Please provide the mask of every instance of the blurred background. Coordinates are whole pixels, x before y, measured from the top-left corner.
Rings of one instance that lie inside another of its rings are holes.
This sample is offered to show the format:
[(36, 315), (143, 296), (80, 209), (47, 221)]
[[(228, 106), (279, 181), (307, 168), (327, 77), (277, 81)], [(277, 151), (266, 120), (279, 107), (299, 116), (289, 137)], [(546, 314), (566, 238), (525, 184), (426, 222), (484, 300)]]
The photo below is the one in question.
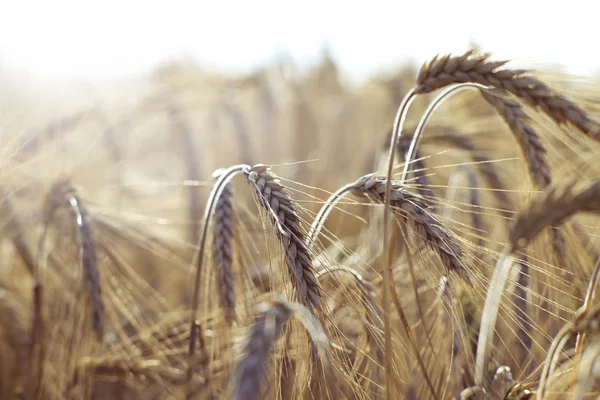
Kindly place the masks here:
[(570, 1), (567, 8), (564, 3), (509, 0), (501, 2), (482, 2), (474, 0), (413, 2), (393, 1), (348, 2), (307, 0), (302, 2), (263, 1), (174, 1), (109, 0), (98, 2), (67, 0), (43, 1), (21, 0), (0, 2), (0, 64), (4, 72), (9, 71), (22, 77), (50, 82), (111, 80), (140, 76), (167, 62), (178, 60), (194, 61), (206, 68), (232, 72), (248, 72), (276, 58), (292, 58), (300, 67), (315, 64), (324, 48), (329, 51), (348, 80), (360, 81), (375, 73), (393, 68), (401, 63), (413, 61), (419, 64), (436, 53), (461, 52), (469, 43), (476, 43), (499, 57), (515, 58), (530, 64), (561, 64), (574, 74), (592, 74), (600, 64), (600, 55), (594, 49), (596, 30), (593, 2), (581, 0)]
[[(214, 169), (240, 163), (288, 164), (280, 173), (292, 181), (310, 185), (305, 191), (316, 198), (374, 169), (401, 98), (413, 84), (418, 67), (438, 53), (463, 53), (470, 45), (478, 45), (496, 59), (511, 59), (527, 67), (552, 69), (548, 82), (594, 102), (598, 92), (573, 86), (578, 81), (557, 73), (597, 76), (600, 57), (595, 50), (595, 14), (586, 1), (572, 0), (567, 8), (542, 2), (509, 0), (499, 3), (430, 1), (426, 2), (374, 1), (367, 3), (322, 2), (234, 1), (118, 1), (0, 1), (0, 131), (6, 144), (0, 167), (15, 184), (23, 205), (32, 196), (31, 224), (35, 224), (37, 195), (62, 175), (86, 187), (88, 198), (113, 210), (140, 210), (145, 216), (163, 218), (176, 233), (194, 243), (206, 188)], [(505, 129), (500, 120), (496, 129), (489, 124), (490, 109), (476, 98), (462, 95), (435, 113), (440, 123), (457, 124), (461, 133), (468, 136), (479, 153), (501, 160), (497, 147), (490, 147), (487, 138)], [(409, 116), (409, 127), (431, 99), (421, 95)], [(447, 156), (435, 155), (429, 162), (431, 166), (451, 163)], [(437, 184), (447, 183), (447, 177), (440, 173), (431, 179)], [(148, 222), (164, 233), (164, 223)], [(585, 81), (588, 88), (596, 85), (596, 77)], [(514, 161), (504, 161), (501, 166), (511, 169)], [(304, 205), (314, 212), (319, 202)]]

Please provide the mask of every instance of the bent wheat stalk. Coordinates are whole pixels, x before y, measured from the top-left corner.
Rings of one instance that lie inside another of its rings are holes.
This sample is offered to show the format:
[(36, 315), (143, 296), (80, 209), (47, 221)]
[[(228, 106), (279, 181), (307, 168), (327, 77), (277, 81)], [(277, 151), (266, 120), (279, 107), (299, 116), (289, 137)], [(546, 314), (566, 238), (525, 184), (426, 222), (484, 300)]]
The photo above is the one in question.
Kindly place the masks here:
[(405, 162), (400, 180), (400, 184), (404, 184), (412, 162), (422, 139), (424, 129), (434, 111), (440, 106), (443, 100), (450, 96), (466, 89), (473, 88), (484, 90), (488, 87), (475, 83), (464, 83), (462, 84), (453, 86), (447, 89), (435, 98), (430, 104), (419, 121), (414, 133), (412, 139), (405, 156)]
[(333, 209), (353, 188), (361, 185), (363, 181), (367, 180), (373, 176), (373, 174), (368, 174), (361, 177), (354, 182), (343, 186), (334, 192), (325, 202), (315, 217), (312, 224), (306, 240), (306, 245), (313, 248), (316, 243), (319, 236), (329, 215)]
[[(433, 198), (434, 194), (430, 187), (430, 182), (428, 176), (424, 174), (426, 167), (418, 151), (414, 152), (414, 159), (410, 162), (414, 165), (412, 169), (415, 174), (414, 180), (419, 194), (424, 197)], [(412, 142), (410, 137), (401, 137), (397, 146), (398, 151), (405, 158)], [(417, 170), (421, 173), (416, 174)]]
[[(394, 290), (393, 274), (389, 274), (392, 267), (392, 257), (390, 243), (390, 222), (388, 216), (390, 212), (392, 186), (391, 182), (396, 144), (402, 130), (406, 116), (408, 110), (415, 98), (415, 90), (410, 90), (403, 99), (397, 111), (393, 126), (388, 153), (388, 164), (383, 201), (384, 205), (383, 210), (383, 244), (384, 256), (386, 260), (383, 265), (383, 303), (384, 323), (385, 343), (386, 353), (390, 355), (389, 351), (391, 348), (391, 334), (389, 304), (391, 291)], [(385, 372), (386, 370), (386, 399), (392, 400), (392, 383), (394, 379), (391, 362), (391, 355), (386, 358)], [(433, 393), (435, 393), (433, 387), (429, 385)], [(402, 309), (398, 309), (399, 313), (403, 313)], [(404, 161), (408, 163), (409, 159)]]
[[(383, 192), (384, 188), (382, 178), (375, 178), (372, 174), (368, 174), (361, 177), (354, 182), (343, 186), (330, 196), (317, 215), (313, 223), (310, 236), (314, 242), (322, 228), (327, 216), (336, 204), (348, 193), (352, 193), (358, 197), (366, 197), (366, 191), (373, 186), (375, 182), (379, 183), (378, 188), (380, 192), (374, 200), (379, 203), (383, 203)], [(412, 334), (404, 311), (400, 303), (398, 296), (393, 285), (387, 290), (384, 289), (384, 299), (391, 294), (392, 300), (402, 321), (421, 370), (425, 378), (428, 387), (433, 398), (437, 398), (435, 389), (429, 377), (428, 373), (417, 346), (412, 337)], [(392, 354), (391, 339), (391, 327), (389, 324), (389, 304), (383, 304), (384, 338), (385, 353), (389, 355)], [(392, 381), (388, 381), (389, 375), (388, 368), (392, 368), (391, 364), (392, 360), (391, 356), (385, 357), (386, 379), (386, 391), (388, 398), (391, 398)], [(424, 208), (425, 203), (421, 200)], [(390, 280), (391, 286), (394, 282)]]
[[(583, 304), (577, 313), (584, 314), (588, 312), (595, 297), (596, 292), (598, 283), (600, 279), (600, 257), (598, 257), (588, 284), (588, 286), (584, 300)], [(580, 355), (581, 350), (585, 336), (585, 334), (578, 334), (577, 336), (575, 348), (575, 353), (577, 357)]]
[(295, 204), (286, 188), (280, 182), (276, 175), (265, 165), (259, 164), (244, 171), (248, 182), (254, 190), (260, 206), (265, 211), (278, 239), (282, 245), (285, 255), (285, 259), (292, 284), (296, 291), (299, 302), (308, 308), (317, 311), (321, 311), (321, 295), (319, 286), (314, 273), (310, 251), (304, 234), (301, 230), (299, 225), (300, 219)]
[(477, 387), (490, 389), (490, 380), (484, 375), (485, 369), (488, 364), (493, 343), (493, 336), (500, 303), (503, 293), (505, 284), (514, 263), (514, 259), (507, 249), (498, 259), (487, 293), (482, 316), (478, 339), (474, 380)]
[[(510, 201), (504, 189), (504, 185), (493, 164), (492, 160), (482, 154), (478, 154), (478, 149), (471, 138), (468, 136), (458, 134), (452, 125), (433, 125), (427, 130), (437, 134), (426, 136), (433, 143), (446, 142), (451, 146), (456, 147), (469, 153), (475, 165), (479, 168), (482, 175), (493, 190), (492, 194), (497, 198), (499, 205), (505, 209), (509, 209), (511, 205)], [(406, 157), (410, 144), (416, 131), (422, 132), (423, 128), (415, 128), (411, 134), (400, 138), (397, 148), (405, 157), (405, 163), (409, 162)], [(417, 144), (414, 151), (415, 153), (413, 161), (415, 169), (422, 169), (417, 161), (420, 161), (418, 154)], [(385, 146), (389, 144), (391, 132), (385, 139)], [(428, 119), (428, 114), (425, 113), (421, 119), (421, 121)], [(421, 140), (425, 140), (424, 136)], [(411, 169), (406, 171), (409, 173)]]

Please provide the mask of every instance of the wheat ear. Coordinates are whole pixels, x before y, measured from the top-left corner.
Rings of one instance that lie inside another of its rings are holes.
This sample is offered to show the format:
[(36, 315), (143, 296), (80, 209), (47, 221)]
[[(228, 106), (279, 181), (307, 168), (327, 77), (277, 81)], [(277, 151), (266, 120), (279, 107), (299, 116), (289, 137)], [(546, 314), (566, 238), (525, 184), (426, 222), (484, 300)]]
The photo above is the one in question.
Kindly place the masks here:
[(518, 97), (531, 106), (543, 112), (560, 125), (570, 123), (583, 133), (595, 140), (600, 140), (600, 126), (596, 121), (592, 120), (584, 110), (531, 75), (529, 71), (503, 68), (508, 61), (489, 61), (490, 54), (481, 54), (472, 49), (460, 56), (440, 55), (423, 64), (417, 76), (417, 84), (414, 90), (416, 94), (428, 93), (452, 84), (471, 82), (504, 90)]
[(310, 251), (306, 243), (306, 238), (299, 225), (300, 219), (295, 204), (286, 188), (282, 185), (277, 177), (267, 166), (259, 164), (244, 172), (250, 185), (254, 190), (260, 206), (265, 211), (278, 239), (282, 245), (289, 274), (293, 285), (297, 292), (299, 302), (309, 308), (316, 310), (321, 310), (320, 297), (321, 299), (320, 289), (314, 273)]
[[(528, 166), (528, 170), (532, 181), (537, 188), (544, 189), (548, 187), (552, 182), (552, 178), (548, 161), (546, 155), (546, 150), (534, 129), (526, 122), (529, 118), (518, 102), (508, 98), (499, 91), (480, 91), (485, 100), (493, 106), (503, 118), (509, 126), (518, 142)], [(552, 238), (553, 253), (562, 268), (566, 262), (566, 245), (564, 236), (561, 231), (553, 229), (551, 232)]]
[[(193, 128), (189, 121), (186, 117), (184, 108), (178, 104), (173, 98), (167, 97), (166, 99), (167, 114), (171, 125), (175, 134), (180, 138), (181, 142), (184, 165), (187, 179), (196, 181), (200, 181), (199, 159), (193, 139)], [(188, 212), (190, 223), (188, 240), (192, 243), (197, 240), (199, 233), (199, 223), (201, 215), (201, 200), (197, 188), (193, 187), (188, 188), (189, 193)]]
[[(52, 186), (44, 204), (44, 218), (47, 225), (50, 222), (55, 211), (62, 206), (69, 205), (71, 209), (79, 235), (79, 260), (87, 288), (88, 298), (91, 307), (93, 327), (98, 341), (102, 341), (104, 333), (104, 305), (102, 295), (102, 290), (96, 255), (96, 247), (89, 216), (87, 209), (83, 204), (77, 193), (68, 181), (59, 181)], [(45, 235), (40, 239), (43, 240)]]
[(69, 199), (70, 204), (76, 217), (76, 223), (79, 228), (80, 236), (80, 262), (82, 266), (84, 274), (84, 278), (87, 283), (89, 300), (91, 304), (93, 326), (97, 336), (97, 341), (102, 341), (104, 333), (104, 305), (102, 297), (102, 292), (100, 276), (97, 264), (96, 246), (91, 227), (89, 215), (87, 209), (83, 204), (75, 192), (72, 195)]
[[(529, 117), (518, 102), (511, 99), (504, 95), (504, 91), (499, 89), (489, 89), (478, 83), (467, 82), (448, 88), (432, 102), (423, 115), (416, 129), (406, 156), (406, 161), (400, 183), (404, 182), (410, 167), (410, 163), (421, 140), (423, 131), (433, 112), (445, 98), (461, 90), (472, 87), (477, 88), (488, 103), (492, 105), (509, 126), (520, 147), (528, 166), (528, 170), (535, 187), (545, 189), (552, 181), (549, 165), (546, 155), (546, 150), (534, 129), (527, 123)], [(554, 253), (559, 265), (564, 266), (566, 258), (566, 246), (563, 234), (557, 230), (552, 230), (552, 244)]]
[[(393, 184), (391, 194), (391, 204), (396, 214), (406, 219), (419, 236), (440, 256), (442, 263), (447, 270), (456, 272), (467, 281), (471, 280), (461, 261), (462, 251), (455, 241), (435, 218), (426, 210), (427, 206), (423, 199), (404, 190), (400, 185)], [(352, 189), (353, 194), (360, 197), (366, 197), (377, 203), (384, 203), (385, 181), (380, 178), (372, 177)]]
[(509, 238), (511, 247), (514, 251), (524, 247), (546, 226), (557, 225), (577, 212), (600, 212), (600, 180), (581, 182), (577, 180), (572, 180), (564, 184), (547, 189), (543, 194), (534, 199), (527, 209), (518, 215), (510, 231)]
[(220, 304), (225, 312), (226, 321), (231, 324), (236, 319), (235, 308), (236, 303), (235, 296), (235, 280), (233, 272), (233, 230), (234, 218), (232, 200), (233, 194), (233, 190), (230, 182), (224, 186), (222, 193), (216, 203), (214, 212), (213, 233), (213, 260), (217, 273), (217, 282)]
[(549, 185), (552, 181), (549, 164), (546, 155), (547, 152), (538, 135), (532, 127), (527, 122), (530, 118), (518, 102), (507, 97), (501, 91), (495, 90), (486, 91), (482, 90), (480, 92), (482, 96), (499, 114), (511, 129), (518, 143), (528, 167), (528, 171), (532, 181), (537, 188), (544, 188)]
[[(242, 164), (230, 167), (218, 174), (218, 177), (210, 193), (204, 213), (201, 234), (198, 246), (198, 255), (196, 259), (196, 273), (192, 298), (190, 332), (188, 354), (191, 356), (195, 354), (196, 348), (196, 333), (199, 323), (197, 320), (199, 304), (200, 290), (203, 263), (205, 246), (210, 220), (217, 202), (224, 188), (231, 179), (237, 174), (250, 168), (248, 165)], [(188, 381), (191, 385), (193, 372), (191, 366), (188, 370)], [(191, 393), (190, 389), (187, 394)]]
[(314, 316), (311, 309), (299, 304), (286, 301), (277, 296), (274, 300), (259, 304), (259, 310), (260, 314), (255, 320), (249, 329), (249, 333), (243, 347), (241, 358), (237, 365), (233, 374), (233, 399), (239, 400), (243, 399), (251, 400), (261, 398), (261, 387), (265, 379), (267, 362), (274, 344), (287, 324), (289, 319), (294, 316), (303, 324), (316, 348), (322, 364), (327, 367), (328, 361), (326, 354), (328, 340), (321, 326)]
[[(417, 346), (413, 339), (411, 331), (404, 311), (401, 305), (393, 284), (393, 279), (385, 269), (382, 275), (387, 276), (387, 283), (392, 286), (383, 292), (383, 320), (384, 342), (385, 354), (392, 354), (391, 339), (391, 331), (389, 305), (388, 301), (391, 294), (392, 300), (398, 312), (420, 367), (433, 398), (437, 398), (434, 387), (429, 377), (424, 363), (421, 357)], [(364, 188), (372, 182), (378, 179), (383, 186), (382, 178), (374, 178), (373, 174), (368, 174), (359, 178), (354, 182), (343, 186), (331, 195), (319, 211), (312, 224), (307, 243), (314, 243), (320, 232), (328, 215), (336, 204), (349, 193), (353, 193), (361, 197), (365, 197)], [(386, 392), (389, 399), (392, 395), (393, 376), (391, 363), (392, 357), (385, 357), (386, 383)], [(382, 203), (381, 195), (376, 202)]]

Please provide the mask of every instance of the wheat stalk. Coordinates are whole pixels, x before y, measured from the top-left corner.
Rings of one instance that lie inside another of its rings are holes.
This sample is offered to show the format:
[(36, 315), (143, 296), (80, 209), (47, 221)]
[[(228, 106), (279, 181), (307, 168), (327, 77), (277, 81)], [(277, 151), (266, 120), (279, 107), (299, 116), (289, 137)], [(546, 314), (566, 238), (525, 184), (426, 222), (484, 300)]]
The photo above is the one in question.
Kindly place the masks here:
[(297, 292), (299, 302), (309, 308), (321, 311), (320, 297), (321, 299), (320, 289), (314, 273), (310, 251), (306, 243), (305, 235), (301, 230), (299, 224), (300, 220), (295, 204), (286, 188), (280, 182), (276, 175), (266, 166), (259, 164), (244, 172), (258, 199), (259, 204), (268, 215), (268, 219), (273, 227), (276, 235), (283, 247), (289, 274), (293, 285)]
[(83, 268), (84, 274), (84, 279), (87, 283), (88, 289), (88, 295), (91, 305), (93, 326), (97, 336), (97, 340), (101, 341), (104, 334), (104, 304), (102, 298), (102, 292), (100, 276), (97, 265), (96, 246), (92, 231), (89, 215), (87, 209), (82, 203), (76, 192), (68, 199), (76, 216), (76, 222), (79, 228), (80, 236), (80, 262)]
[[(432, 133), (422, 140), (424, 140), (432, 143), (445, 142), (454, 147), (467, 151), (485, 179), (493, 190), (492, 194), (496, 197), (500, 206), (507, 209), (510, 205), (510, 201), (504, 189), (505, 187), (493, 164), (489, 158), (483, 155), (477, 153), (478, 149), (471, 138), (467, 136), (457, 134), (456, 130), (450, 125), (433, 125), (428, 127), (428, 132)], [(414, 164), (416, 170), (420, 170), (422, 161), (418, 155), (418, 149), (415, 149), (415, 154), (412, 161), (409, 161), (405, 154), (409, 151), (416, 129), (412, 129), (407, 132), (403, 131), (398, 142), (397, 149), (404, 155), (406, 163)], [(385, 145), (386, 147), (390, 144), (391, 133), (385, 137)]]

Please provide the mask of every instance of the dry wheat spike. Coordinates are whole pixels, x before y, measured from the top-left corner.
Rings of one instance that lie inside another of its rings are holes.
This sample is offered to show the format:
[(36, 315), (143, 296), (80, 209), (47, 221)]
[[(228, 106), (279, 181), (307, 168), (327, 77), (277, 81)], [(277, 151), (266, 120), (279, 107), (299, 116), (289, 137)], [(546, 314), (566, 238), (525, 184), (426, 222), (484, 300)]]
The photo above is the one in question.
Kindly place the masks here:
[(236, 319), (235, 308), (236, 303), (235, 296), (235, 281), (233, 271), (233, 230), (234, 218), (232, 201), (233, 191), (231, 183), (227, 183), (224, 187), (222, 192), (215, 205), (213, 225), (213, 261), (217, 271), (217, 282), (220, 304), (225, 312), (226, 322), (231, 323)]
[(260, 388), (265, 376), (265, 370), (267, 361), (274, 343), (278, 338), (291, 315), (289, 309), (279, 305), (274, 305), (266, 308), (250, 327), (248, 336), (243, 350), (244, 354), (242, 358), (236, 367), (233, 376), (234, 383), (233, 388), (234, 394), (232, 399), (246, 399), (251, 400), (260, 398)]
[(96, 248), (89, 217), (87, 209), (81, 201), (76, 191), (68, 181), (61, 180), (53, 184), (47, 196), (43, 206), (44, 218), (45, 223), (49, 224), (54, 214), (58, 208), (69, 205), (79, 234), (79, 257), (80, 263), (83, 273), (84, 281), (87, 287), (88, 298), (91, 307), (93, 327), (98, 341), (102, 341), (104, 333), (104, 305), (102, 297), (102, 292), (100, 276), (97, 263)]
[(321, 362), (326, 370), (328, 369), (328, 359), (326, 355), (326, 348), (328, 344), (328, 340), (321, 326), (312, 313), (310, 309), (296, 303), (291, 303), (278, 296), (269, 301), (259, 304), (259, 314), (249, 328), (249, 332), (243, 345), (241, 357), (233, 373), (233, 399), (261, 399), (261, 387), (265, 379), (267, 363), (272, 347), (285, 327), (289, 319), (293, 316), (301, 322), (308, 333), (311, 341), (315, 346)]
[[(526, 161), (531, 179), (535, 186), (540, 189), (546, 189), (552, 182), (552, 176), (550, 170), (549, 163), (546, 156), (546, 150), (534, 129), (526, 122), (529, 117), (518, 102), (507, 97), (501, 91), (495, 90), (487, 92), (482, 90), (480, 92), (485, 100), (495, 108), (509, 126), (515, 137), (520, 147)], [(564, 236), (562, 232), (555, 229), (551, 231), (552, 239), (553, 252), (559, 265), (563, 267), (566, 262), (566, 244)]]
[(600, 180), (580, 182), (577, 178), (560, 185), (551, 187), (531, 202), (528, 208), (519, 214), (510, 230), (509, 239), (513, 251), (524, 247), (545, 227), (558, 225), (577, 212), (581, 211), (594, 212), (600, 211)]
[[(400, 186), (392, 184), (391, 205), (396, 214), (406, 219), (419, 236), (439, 255), (445, 268), (449, 271), (456, 271), (464, 280), (469, 281), (469, 276), (461, 261), (462, 251), (458, 245), (436, 219), (426, 210), (427, 206), (424, 199), (409, 193)], [(351, 190), (354, 195), (360, 197), (365, 197), (383, 205), (386, 185), (384, 178), (372, 177), (364, 180), (359, 180)]]
[(305, 235), (300, 228), (299, 224), (300, 220), (296, 207), (287, 189), (280, 182), (276, 175), (265, 165), (259, 164), (244, 172), (258, 199), (260, 205), (266, 212), (277, 236), (283, 247), (286, 262), (292, 283), (297, 292), (299, 302), (309, 308), (316, 310), (321, 310), (320, 300), (321, 296), (319, 286), (315, 276), (310, 252), (305, 242)]
[(515, 70), (502, 68), (509, 61), (489, 61), (490, 54), (482, 54), (473, 49), (460, 56), (443, 55), (434, 57), (431, 61), (424, 63), (417, 76), (416, 94), (428, 93), (455, 83), (473, 82), (507, 91), (521, 99), (531, 106), (542, 111), (560, 125), (570, 123), (583, 133), (595, 140), (600, 141), (600, 125), (595, 121), (580, 107), (562, 95), (554, 91), (544, 83), (535, 78), (526, 70)]
[(544, 188), (551, 184), (552, 180), (549, 164), (546, 155), (547, 152), (538, 135), (532, 127), (527, 122), (530, 118), (518, 102), (506, 96), (500, 91), (496, 90), (490, 91), (485, 91), (481, 90), (480, 93), (487, 102), (491, 104), (511, 129), (527, 163), (529, 173), (532, 181), (537, 188)]

